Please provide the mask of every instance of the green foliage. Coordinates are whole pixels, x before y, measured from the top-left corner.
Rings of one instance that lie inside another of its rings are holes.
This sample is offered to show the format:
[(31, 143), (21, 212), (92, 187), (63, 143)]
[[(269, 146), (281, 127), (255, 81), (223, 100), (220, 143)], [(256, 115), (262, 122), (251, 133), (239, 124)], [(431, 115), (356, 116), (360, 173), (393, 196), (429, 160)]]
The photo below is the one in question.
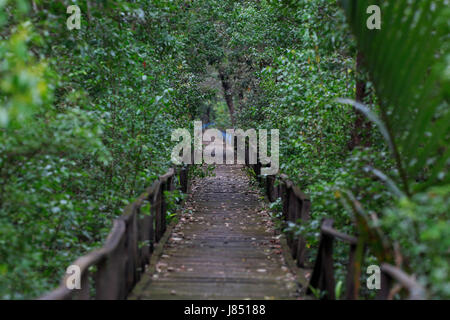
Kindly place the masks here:
[(342, 294), (343, 288), (342, 290), (343, 285), (343, 281), (341, 280), (340, 279), (336, 285), (335, 290), (335, 294), (336, 300), (339, 300)]
[[(332, 1), (314, 0), (310, 1), (272, 1), (240, 5), (233, 36), (245, 48), (253, 67), (247, 78), (252, 90), (245, 94), (238, 112), (239, 125), (248, 128), (280, 128), (280, 169), (312, 197), (311, 221), (289, 224), (284, 230), (305, 236), (308, 243), (311, 263), (315, 258), (320, 224), (324, 217), (333, 218), (337, 229), (350, 234), (355, 234), (353, 213), (344, 209), (337, 199), (341, 197), (340, 190), (350, 190), (368, 213), (378, 215), (382, 228), (392, 243), (397, 242), (404, 257), (403, 267), (417, 276), (434, 297), (447, 297), (449, 278), (448, 252), (422, 234), (440, 236), (445, 248), (450, 210), (446, 201), (434, 202), (428, 187), (442, 185), (441, 196), (448, 199), (448, 145), (449, 141), (448, 74), (448, 1), (344, 1), (344, 12)], [(338, 102), (339, 98), (355, 97), (356, 80), (365, 82), (366, 95), (363, 106), (352, 102), (360, 112), (367, 113), (373, 121), (366, 124), (369, 135), (365, 144), (353, 147), (350, 143), (358, 115), (350, 108)], [(381, 31), (366, 29), (367, 6), (380, 3), (383, 19)], [(335, 253), (337, 281), (344, 279), (348, 250), (337, 242)], [(240, 22), (254, 20), (254, 30), (271, 29), (269, 34), (262, 32), (246, 38), (247, 30)], [(398, 200), (398, 195), (418, 193), (426, 204), (420, 205), (416, 196), (407, 200)], [(363, 54), (366, 72), (356, 65), (357, 47)], [(346, 26), (344, 13), (348, 15), (357, 41), (354, 43)], [(409, 203), (416, 214), (406, 215), (403, 201)], [(379, 264), (370, 254), (366, 260)], [(363, 292), (367, 298), (374, 296), (369, 292)]]
[[(377, 1), (357, 1), (341, 0), (349, 18), (349, 22), (358, 41), (358, 45), (364, 56), (364, 61), (370, 74), (380, 100), (381, 120), (381, 127), (395, 157), (397, 169), (402, 181), (402, 189), (408, 196), (415, 191), (421, 191), (430, 186), (450, 183), (448, 172), (450, 155), (448, 146), (450, 135), (450, 112), (448, 101), (450, 90), (450, 79), (447, 71), (450, 54), (448, 42), (449, 38), (449, 24), (450, 12), (447, 1), (420, 0), (395, 2)], [(381, 30), (369, 30), (366, 25), (366, 8), (372, 4), (378, 4), (383, 14), (383, 22)]]
[(208, 165), (204, 163), (201, 165), (191, 165), (189, 169), (189, 179), (199, 178), (203, 178), (213, 176), (216, 174), (214, 172), (215, 166), (214, 164)]
[(90, 21), (87, 20), (86, 1), (77, 1), (83, 14), (81, 30), (67, 31), (66, 26), (66, 9), (73, 1), (36, 1), (36, 10), (26, 1), (1, 1), (0, 64), (0, 206), (0, 297), (14, 299), (35, 297), (57, 285), (67, 266), (76, 258), (101, 245), (110, 229), (112, 219), (121, 214), (121, 209), (170, 166), (171, 132), (173, 128), (186, 127), (188, 121), (199, 116), (196, 106), (207, 92), (195, 86), (200, 80), (188, 69), (187, 32), (182, 26), (185, 16), (178, 9), (182, 1), (140, 1), (90, 2)]
[(181, 203), (185, 196), (180, 190), (177, 189), (169, 192), (167, 191), (164, 192), (164, 197), (167, 204), (166, 213), (166, 219), (167, 223), (171, 223), (172, 221), (176, 221), (177, 215), (177, 211), (179, 208), (179, 204)]
[[(448, 251), (450, 236), (449, 176), (450, 156), (449, 144), (450, 138), (450, 110), (448, 102), (449, 90), (448, 65), (450, 54), (448, 42), (449, 38), (449, 16), (448, 1), (373, 2), (341, 0), (343, 4), (380, 102), (380, 117), (364, 105), (350, 102), (376, 124), (390, 148), (395, 164), (396, 171), (386, 174), (372, 166), (369, 170), (382, 180), (398, 199), (396, 205), (391, 205), (383, 212), (380, 223), (387, 232), (391, 240), (396, 241), (405, 257), (405, 265), (417, 274), (423, 285), (428, 288), (431, 297), (449, 297), (450, 274), (449, 270)], [(379, 4), (384, 17), (381, 30), (369, 30), (366, 26), (364, 13), (369, 4)]]
[(410, 199), (404, 198), (399, 200), (398, 206), (386, 208), (380, 224), (393, 240), (397, 241), (404, 254), (407, 263), (425, 286), (430, 288), (430, 297), (450, 297), (449, 251), (450, 243), (450, 222), (448, 214), (450, 206), (449, 185), (431, 188), (426, 192), (416, 194)]
[[(400, 247), (405, 265), (429, 289), (430, 297), (449, 297), (448, 232), (449, 107), (448, 0), (376, 1), (342, 0), (343, 11), (334, 0), (270, 1), (169, 0), (147, 1), (22, 1), (0, 1), (0, 202), (0, 297), (13, 299), (35, 297), (55, 286), (69, 263), (102, 243), (110, 228), (112, 219), (121, 214), (121, 209), (170, 166), (171, 130), (180, 127), (192, 129), (192, 120), (207, 119), (223, 129), (232, 125), (242, 128), (280, 129), (280, 169), (312, 197), (311, 221), (291, 224), (286, 229), (306, 237), (311, 261), (315, 258), (320, 223), (324, 217), (334, 218), (336, 229), (351, 234), (355, 233), (352, 214), (338, 203), (342, 190), (349, 190), (368, 212), (379, 216), (376, 224)], [(352, 135), (357, 127), (358, 113), (340, 102), (338, 98), (354, 98), (356, 82), (365, 82), (366, 98), (356, 107), (377, 121), (366, 124), (367, 135), (365, 144), (351, 146)], [(369, 3), (382, 6), (382, 30), (367, 30), (365, 10)], [(71, 4), (79, 5), (83, 14), (81, 30), (67, 31), (66, 26), (66, 7)], [(348, 253), (346, 247), (336, 244), (335, 253), (337, 283), (343, 283)], [(165, 194), (169, 200), (168, 221), (172, 220), (181, 196), (175, 192)], [(191, 166), (190, 177), (211, 175), (213, 166)], [(220, 94), (230, 95), (235, 108), (234, 119), (226, 114), (229, 105), (217, 100)], [(275, 222), (280, 216), (280, 201), (271, 206)], [(356, 62), (357, 49), (364, 54), (364, 70)], [(336, 286), (336, 296), (346, 296), (342, 286)], [(373, 255), (368, 255), (366, 263), (378, 263)], [(224, 90), (221, 75), (228, 81), (229, 90)], [(345, 12), (349, 18), (350, 29), (345, 22)]]

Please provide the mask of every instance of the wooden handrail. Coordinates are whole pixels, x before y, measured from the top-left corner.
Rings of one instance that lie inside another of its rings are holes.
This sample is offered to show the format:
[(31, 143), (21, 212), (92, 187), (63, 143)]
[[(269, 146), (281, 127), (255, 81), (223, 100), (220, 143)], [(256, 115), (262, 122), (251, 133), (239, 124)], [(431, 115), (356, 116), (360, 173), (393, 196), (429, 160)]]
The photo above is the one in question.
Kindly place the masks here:
[[(325, 219), (322, 224), (321, 231), (321, 238), (312, 276), (311, 275), (310, 286), (326, 292), (324, 298), (335, 299), (334, 292), (333, 258), (332, 256), (333, 240), (336, 239), (346, 242), (350, 244), (350, 255), (347, 272), (346, 289), (347, 287), (347, 299), (357, 299), (358, 295), (353, 289), (359, 288), (359, 282), (360, 274), (355, 266), (356, 262), (354, 256), (358, 239), (340, 232), (332, 228), (333, 220), (329, 219)], [(400, 269), (391, 265), (386, 263), (382, 263), (380, 268), (381, 272), (381, 289), (377, 295), (377, 299), (386, 299), (390, 298), (390, 292), (393, 282), (397, 282), (409, 292), (408, 298), (414, 300), (421, 299), (425, 299), (425, 290), (410, 276)]]
[[(426, 296), (426, 293), (423, 287), (418, 284), (414, 278), (407, 274), (402, 270), (392, 265), (385, 263), (381, 263), (381, 271), (384, 276), (384, 281), (382, 280), (382, 286), (385, 281), (388, 285), (392, 281), (399, 283), (402, 287), (406, 288), (409, 293), (408, 298), (410, 300), (424, 300)], [(383, 296), (383, 293), (388, 292), (382, 290), (377, 298), (381, 298), (385, 299), (390, 297)]]
[[(332, 256), (334, 239), (348, 243), (350, 248), (347, 267), (346, 288), (346, 299), (357, 299), (360, 285), (360, 264), (356, 261), (358, 238), (343, 233), (333, 228), (333, 219), (325, 219), (321, 226), (321, 233), (319, 246), (309, 286), (326, 292), (324, 299), (335, 299), (335, 285)], [(257, 165), (246, 164), (254, 170), (260, 183), (264, 185), (269, 201), (273, 202), (280, 197), (283, 205), (283, 220), (296, 223), (298, 220), (307, 221), (311, 204), (309, 196), (302, 192), (284, 173), (277, 176), (270, 176), (262, 177), (257, 175), (260, 170)], [(385, 263), (381, 263), (382, 288), (378, 294), (378, 298), (385, 299), (389, 298), (389, 294), (393, 283), (397, 282), (409, 292), (409, 299), (425, 299), (425, 290), (413, 278), (400, 269)], [(291, 250), (292, 258), (297, 260), (297, 265), (301, 267), (305, 265), (305, 256), (306, 252), (305, 241), (301, 236), (295, 237), (287, 232), (287, 242)], [(306, 293), (313, 293), (309, 287)], [(365, 245), (360, 250), (364, 253)]]
[(329, 226), (323, 224), (321, 228), (322, 233), (330, 236), (340, 240), (346, 242), (350, 244), (357, 244), (357, 238), (353, 237), (338, 231), (335, 229)]
[[(39, 299), (49, 300), (80, 299), (87, 299), (91, 298), (90, 282), (94, 282), (95, 299), (124, 299), (139, 279), (153, 251), (153, 244), (158, 242), (165, 230), (165, 221), (167, 205), (163, 192), (173, 190), (173, 180), (176, 175), (179, 177), (182, 191), (187, 192), (188, 179), (187, 168), (183, 167), (176, 171), (172, 168), (165, 174), (161, 176), (142, 194), (132, 203), (125, 207), (123, 215), (114, 221), (112, 229), (107, 238), (103, 247), (77, 259), (73, 264), (79, 266), (82, 286), (81, 290), (71, 290), (67, 288), (67, 282), (69, 275), (64, 276), (59, 287)], [(347, 299), (357, 299), (359, 284), (359, 275), (355, 266), (355, 252), (358, 239), (333, 229), (333, 219), (324, 219), (321, 228), (321, 237), (318, 252), (310, 282), (310, 286), (327, 292), (324, 298), (334, 299), (333, 250), (333, 243), (334, 239), (346, 242), (350, 245), (350, 250), (346, 285)], [(265, 183), (268, 196), (273, 201), (280, 196), (283, 203), (283, 216), (286, 221), (296, 222), (300, 220), (305, 221), (309, 218), (310, 202), (309, 197), (290, 181), (285, 174), (277, 177), (272, 176), (260, 177), (260, 182)], [(410, 299), (424, 299), (425, 291), (414, 279), (398, 268), (384, 262), (381, 266), (382, 276), (382, 288), (377, 298), (386, 299), (390, 297), (390, 287), (395, 281), (408, 290)], [(287, 238), (291, 251), (292, 257), (297, 260), (297, 266), (305, 266), (306, 242), (301, 236), (296, 237), (288, 233)], [(151, 214), (142, 216), (140, 212), (143, 203), (150, 203)], [(90, 273), (92, 266), (97, 268), (94, 274)], [(262, 167), (255, 165), (250, 165), (258, 170)], [(275, 180), (279, 180), (279, 184), (275, 186)], [(141, 242), (149, 242), (142, 246)]]
[[(79, 258), (74, 261), (73, 265), (80, 267), (80, 275), (82, 279), (90, 267), (95, 265), (103, 259), (106, 259), (108, 255), (115, 249), (116, 249), (119, 243), (125, 232), (125, 224), (121, 220), (116, 220), (113, 222), (113, 226), (108, 236), (103, 247), (91, 252), (86, 255)], [(59, 287), (53, 291), (45, 295), (40, 298), (42, 300), (65, 300), (69, 298), (73, 291), (67, 288), (67, 282), (70, 275), (65, 275), (63, 278)]]
[[(139, 279), (153, 251), (153, 244), (159, 241), (166, 228), (166, 217), (167, 203), (164, 196), (164, 191), (173, 191), (173, 180), (175, 176), (179, 177), (182, 191), (186, 192), (188, 188), (188, 181), (187, 168), (183, 167), (176, 171), (172, 167), (168, 172), (161, 176), (132, 203), (125, 207), (121, 216), (113, 221), (113, 226), (103, 246), (75, 260), (73, 265), (80, 267), (81, 289), (69, 289), (67, 285), (70, 275), (65, 275), (57, 288), (38, 299), (46, 300), (91, 299), (124, 299)], [(142, 205), (147, 202), (151, 204), (150, 208), (151, 212), (148, 216), (140, 213)], [(91, 267), (96, 267), (95, 272), (91, 275)], [(93, 281), (94, 287), (92, 291), (90, 286)], [(91, 297), (93, 291), (95, 296)]]

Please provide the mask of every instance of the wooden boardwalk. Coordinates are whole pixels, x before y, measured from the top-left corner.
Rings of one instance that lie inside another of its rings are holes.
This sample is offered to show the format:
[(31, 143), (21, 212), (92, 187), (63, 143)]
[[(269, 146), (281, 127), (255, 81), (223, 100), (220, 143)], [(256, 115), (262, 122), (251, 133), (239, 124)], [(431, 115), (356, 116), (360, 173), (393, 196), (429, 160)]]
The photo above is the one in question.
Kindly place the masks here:
[(215, 171), (216, 176), (200, 179), (194, 182), (191, 194), (185, 205), (184, 211), (178, 223), (173, 230), (159, 257), (144, 275), (131, 294), (129, 299), (297, 299), (297, 286), (294, 275), (290, 272), (284, 260), (279, 240), (257, 190), (251, 187), (249, 179), (240, 165), (217, 165)]

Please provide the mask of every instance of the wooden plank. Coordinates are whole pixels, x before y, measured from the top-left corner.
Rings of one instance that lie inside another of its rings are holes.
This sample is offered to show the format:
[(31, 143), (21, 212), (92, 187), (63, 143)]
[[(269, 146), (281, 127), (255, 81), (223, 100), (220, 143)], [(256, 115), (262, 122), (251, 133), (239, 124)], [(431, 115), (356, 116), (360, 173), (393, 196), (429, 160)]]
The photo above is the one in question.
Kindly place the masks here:
[(279, 240), (274, 237), (275, 233), (268, 214), (261, 211), (262, 205), (257, 191), (250, 189), (249, 180), (241, 166), (217, 166), (215, 172), (216, 176), (202, 179), (195, 184), (195, 192), (187, 201), (185, 207), (194, 210), (192, 214), (186, 213), (180, 218), (180, 222), (173, 230), (160, 258), (156, 263), (156, 271), (143, 277), (143, 282), (137, 286), (138, 290), (132, 293), (132, 299), (260, 299), (268, 298), (285, 299), (297, 298), (296, 292), (297, 286), (294, 276), (286, 265), (280, 250)]

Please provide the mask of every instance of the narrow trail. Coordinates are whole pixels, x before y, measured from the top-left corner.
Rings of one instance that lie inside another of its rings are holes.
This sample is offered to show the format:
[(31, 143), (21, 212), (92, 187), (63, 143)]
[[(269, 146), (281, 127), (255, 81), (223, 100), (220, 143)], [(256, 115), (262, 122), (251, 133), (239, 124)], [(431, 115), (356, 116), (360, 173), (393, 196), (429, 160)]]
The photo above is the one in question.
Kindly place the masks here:
[(250, 180), (240, 165), (217, 165), (215, 171), (215, 176), (199, 179), (193, 183), (191, 194), (185, 204), (185, 209), (178, 223), (173, 230), (154, 269), (154, 273), (147, 272), (131, 294), (130, 299), (297, 299), (297, 287), (294, 276), (289, 270), (284, 260), (279, 240), (261, 199), (258, 191), (251, 187)]

